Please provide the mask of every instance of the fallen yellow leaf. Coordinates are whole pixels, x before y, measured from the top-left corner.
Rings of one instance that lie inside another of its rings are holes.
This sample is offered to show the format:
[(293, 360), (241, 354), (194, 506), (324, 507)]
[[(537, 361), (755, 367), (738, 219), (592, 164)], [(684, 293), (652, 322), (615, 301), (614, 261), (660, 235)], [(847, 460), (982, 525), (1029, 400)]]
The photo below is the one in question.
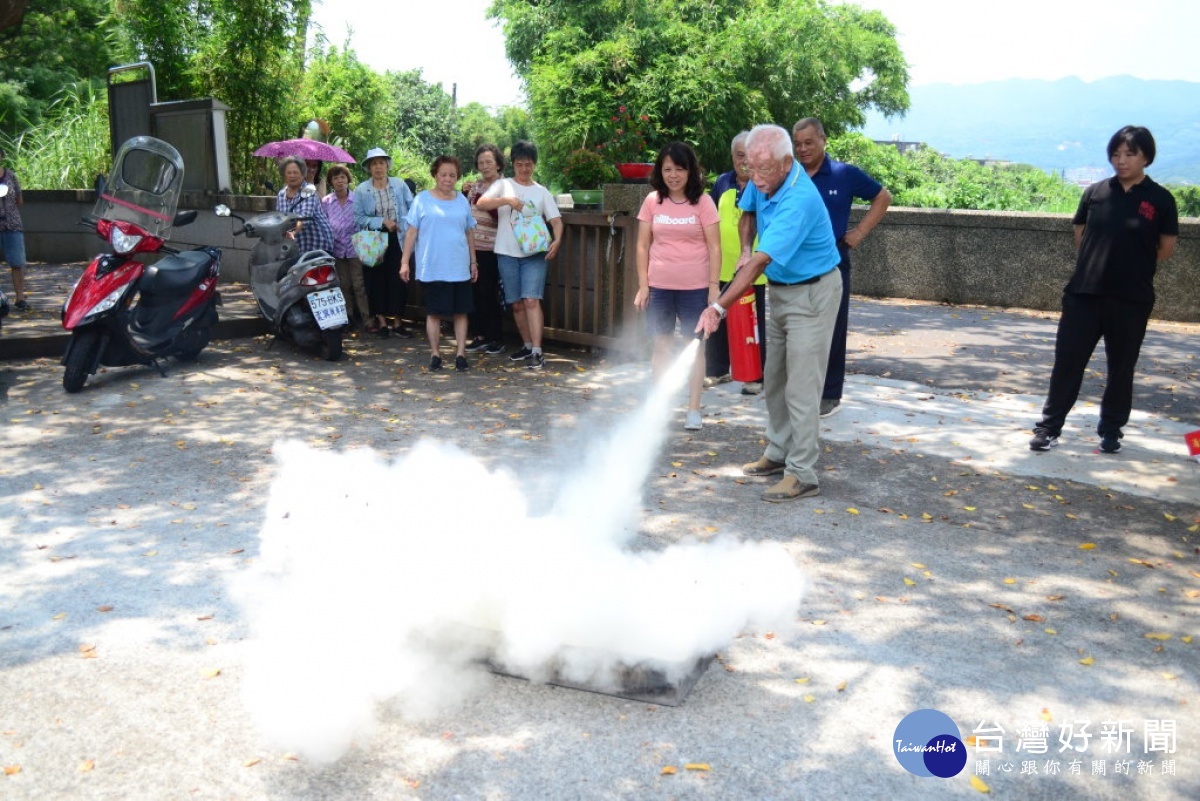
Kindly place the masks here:
[(1086, 666), (1090, 666), (1094, 665), (1095, 661), (1094, 657), (1089, 656), (1079, 660), (1079, 664)]
[(1057, 635), (1057, 631), (1055, 629), (1051, 628), (1046, 628), (1045, 627), (1044, 632), (1049, 635)]
[(931, 520), (933, 516), (927, 513), (922, 513), (921, 517), (925, 520)]
[(695, 771), (711, 771), (711, 766), (707, 763), (688, 763), (684, 766), (686, 770)]
[(964, 741), (968, 746), (975, 747), (977, 744), (977, 739), (975, 735), (969, 735)]
[(215, 678), (221, 674), (221, 668), (213, 668), (201, 671), (201, 676), (206, 679)]
[(1169, 633), (1159, 632), (1149, 632), (1144, 635), (1144, 638), (1152, 640), (1166, 641), (1171, 639), (1173, 635)]
[(3, 770), (6, 776), (12, 776), (17, 774), (21, 772), (21, 765), (6, 765)]
[(971, 506), (964, 506), (963, 509), (967, 511), (975, 511), (977, 507)]
[(1031, 510), (1036, 508), (1034, 505), (1026, 503), (1024, 503), (1020, 504), (1025, 508)]
[(1178, 519), (1176, 516), (1164, 512), (1163, 515), (1166, 520), (1170, 522), (1173, 522)]
[(1089, 543), (1083, 543), (1078, 546), (1079, 549), (1084, 550), (1091, 550), (1096, 548), (1095, 543)]
[(68, 616), (66, 612), (61, 612), (54, 615), (52, 619), (55, 620), (60, 620), (64, 619)]
[(243, 767), (251, 767), (256, 765), (261, 762), (261, 758), (256, 757), (245, 761), (243, 764)]
[(807, 703), (812, 703), (816, 700), (816, 696), (809, 694), (803, 695), (803, 700)]
[(1191, 644), (1193, 637), (1190, 635), (1180, 636), (1181, 641), (1186, 644)]
[(79, 772), (88, 772), (94, 769), (94, 760), (89, 759), (82, 761), (79, 767)]
[(1052, 716), (1048, 709), (1049, 708), (1042, 708), (1040, 715), (1041, 718), (1046, 721), (1052, 721)]
[(860, 513), (858, 509), (856, 508), (851, 507), (846, 509), (846, 512), (853, 515), (859, 515)]
[(105, 613), (113, 611), (114, 606), (105, 604), (107, 605), (102, 605), (96, 608), (96, 611), (100, 612)]
[(815, 620), (811, 621), (812, 625), (821, 626), (826, 625), (827, 621), (822, 619), (818, 619), (820, 620)]
[(810, 677), (803, 677), (794, 679), (795, 682), (799, 684), (805, 684), (810, 681)]
[(916, 582), (906, 577), (903, 580), (906, 585), (911, 586), (915, 586)]
[(926, 565), (921, 563), (917, 563), (913, 562), (915, 563), (910, 563), (910, 565), (914, 568), (919, 569), (923, 569), (927, 566)]
[(970, 783), (971, 787), (981, 793), (988, 794), (990, 793), (990, 787), (977, 775), (972, 775), (970, 778)]
[(837, 692), (844, 692), (847, 687), (847, 682), (843, 680), (838, 684), (836, 688)]
[(1004, 584), (1009, 585), (1015, 584), (1018, 581), (1014, 578), (1005, 578), (1003, 581)]

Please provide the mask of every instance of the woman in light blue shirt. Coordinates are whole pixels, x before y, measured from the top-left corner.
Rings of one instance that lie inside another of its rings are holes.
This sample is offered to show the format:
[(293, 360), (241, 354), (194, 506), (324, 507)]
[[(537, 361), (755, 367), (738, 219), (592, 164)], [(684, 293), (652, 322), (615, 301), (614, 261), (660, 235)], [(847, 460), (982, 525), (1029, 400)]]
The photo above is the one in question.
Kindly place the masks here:
[(414, 251), (416, 258), (415, 278), (421, 282), (426, 308), (426, 331), (431, 351), (430, 371), (441, 370), (442, 364), (439, 349), (442, 317), (452, 317), (457, 350), (455, 362), (456, 371), (465, 372), (469, 366), (465, 356), (468, 316), (475, 309), (471, 285), (478, 277), (474, 238), (470, 230), (476, 226), (470, 203), (454, 188), (461, 175), (461, 166), (455, 157), (442, 155), (432, 163), (431, 173), (436, 182), (434, 188), (420, 193), (415, 199), (406, 219), (407, 227), (399, 275), (405, 283), (415, 276), (412, 267)]
[(388, 233), (388, 245), (382, 263), (366, 270), (367, 295), (374, 322), (367, 330), (385, 337), (394, 332), (399, 336), (409, 339), (412, 335), (401, 320), (407, 305), (407, 287), (399, 276), (399, 263), (405, 240), (406, 217), (413, 200), (412, 192), (401, 178), (389, 177), (392, 162), (383, 149), (375, 148), (366, 153), (363, 164), (372, 178), (359, 184), (354, 191), (354, 219), (359, 230), (382, 230)]

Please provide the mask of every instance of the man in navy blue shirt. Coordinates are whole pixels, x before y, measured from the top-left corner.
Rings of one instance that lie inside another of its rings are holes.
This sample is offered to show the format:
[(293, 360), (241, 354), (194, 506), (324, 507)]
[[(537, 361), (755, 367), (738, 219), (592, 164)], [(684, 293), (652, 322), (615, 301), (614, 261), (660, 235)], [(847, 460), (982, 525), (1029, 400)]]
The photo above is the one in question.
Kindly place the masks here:
[(819, 479), (815, 469), (819, 454), (819, 405), (832, 332), (841, 295), (840, 275), (836, 267), (839, 257), (829, 217), (811, 180), (793, 157), (788, 130), (774, 125), (761, 125), (752, 129), (745, 145), (750, 181), (737, 205), (744, 212), (739, 222), (740, 257), (732, 281), (700, 318), (696, 331), (712, 335), (728, 310), (765, 271), (769, 301), (767, 360), (764, 379), (767, 411), (767, 446), (761, 458), (743, 466), (743, 473), (750, 476), (782, 475), (780, 481), (762, 494), (763, 501), (777, 502), (819, 495)]
[[(827, 417), (839, 411), (844, 386), (849, 300), (851, 292), (850, 254), (882, 219), (892, 200), (891, 194), (876, 181), (859, 168), (826, 156), (826, 136), (821, 120), (812, 116), (798, 121), (793, 127), (792, 138), (795, 156), (816, 186), (829, 213), (841, 261), (838, 266), (842, 277), (842, 295), (832, 342), (821, 402), (820, 417)], [(869, 210), (853, 229), (848, 230), (851, 208), (855, 197), (870, 202)]]

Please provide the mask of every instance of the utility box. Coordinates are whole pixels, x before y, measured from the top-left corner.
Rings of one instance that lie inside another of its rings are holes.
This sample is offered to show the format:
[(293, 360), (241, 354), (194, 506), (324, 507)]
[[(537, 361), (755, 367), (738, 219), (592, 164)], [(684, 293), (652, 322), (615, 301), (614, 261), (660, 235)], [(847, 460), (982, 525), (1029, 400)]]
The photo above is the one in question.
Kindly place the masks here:
[(226, 127), (226, 114), (231, 108), (213, 97), (203, 99), (157, 103), (150, 106), (153, 135), (173, 145), (183, 155), (185, 166), (183, 188), (184, 192), (229, 193), (231, 185)]

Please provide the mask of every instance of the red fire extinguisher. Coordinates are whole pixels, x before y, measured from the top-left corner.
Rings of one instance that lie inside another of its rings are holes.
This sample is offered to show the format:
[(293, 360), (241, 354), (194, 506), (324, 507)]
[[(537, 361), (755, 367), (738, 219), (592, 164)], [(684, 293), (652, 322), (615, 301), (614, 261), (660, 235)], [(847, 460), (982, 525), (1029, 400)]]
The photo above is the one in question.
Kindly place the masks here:
[(759, 382), (763, 379), (755, 299), (755, 292), (752, 287), (729, 308), (726, 319), (726, 324), (732, 380), (740, 382)]

